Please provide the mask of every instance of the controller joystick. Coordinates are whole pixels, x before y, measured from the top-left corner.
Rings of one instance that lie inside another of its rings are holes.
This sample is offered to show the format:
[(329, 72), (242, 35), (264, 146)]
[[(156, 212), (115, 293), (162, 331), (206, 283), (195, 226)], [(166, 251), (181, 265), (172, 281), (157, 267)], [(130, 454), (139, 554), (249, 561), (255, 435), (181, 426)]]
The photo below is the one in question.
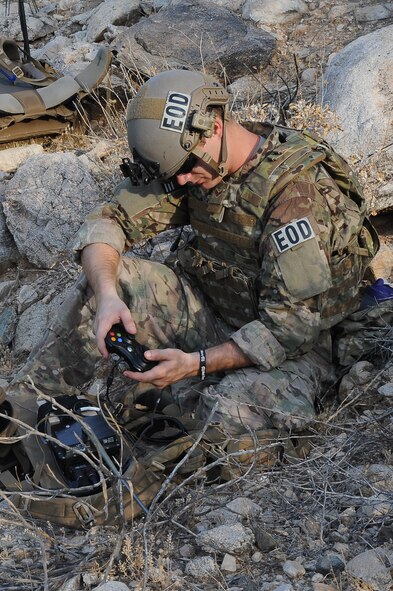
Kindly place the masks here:
[(144, 352), (148, 350), (148, 348), (138, 342), (134, 335), (127, 333), (122, 324), (115, 324), (107, 334), (105, 338), (106, 347), (109, 353), (115, 354), (122, 358), (128, 365), (131, 371), (144, 372), (153, 368), (159, 362), (149, 361), (144, 357)]

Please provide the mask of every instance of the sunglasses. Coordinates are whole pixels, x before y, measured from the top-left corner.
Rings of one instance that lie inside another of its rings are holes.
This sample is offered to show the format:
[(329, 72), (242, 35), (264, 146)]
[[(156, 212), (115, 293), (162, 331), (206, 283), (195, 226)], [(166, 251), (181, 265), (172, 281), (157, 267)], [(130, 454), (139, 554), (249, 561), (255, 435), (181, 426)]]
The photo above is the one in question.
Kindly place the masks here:
[(195, 155), (191, 154), (185, 161), (178, 171), (176, 171), (175, 176), (180, 175), (182, 175), (190, 173), (195, 166), (196, 166), (198, 158)]

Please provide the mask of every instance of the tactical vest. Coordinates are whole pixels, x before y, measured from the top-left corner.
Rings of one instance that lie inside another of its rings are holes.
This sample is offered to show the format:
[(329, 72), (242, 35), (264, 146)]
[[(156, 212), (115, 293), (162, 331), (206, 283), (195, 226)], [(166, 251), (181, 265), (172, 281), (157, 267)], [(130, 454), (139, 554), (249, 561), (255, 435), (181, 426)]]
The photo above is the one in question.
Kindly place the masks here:
[[(359, 285), (366, 267), (379, 248), (378, 238), (366, 216), (366, 205), (360, 185), (347, 163), (325, 142), (309, 133), (276, 126), (267, 139), (269, 150), (260, 160), (254, 169), (237, 182), (223, 183), (208, 193), (202, 191), (197, 187), (191, 188), (188, 202), (191, 223), (196, 238), (179, 252), (179, 261), (185, 271), (193, 275), (217, 312), (231, 325), (238, 327), (259, 317), (258, 304), (266, 290), (266, 301), (270, 298), (268, 285), (260, 285), (266, 244), (272, 232), (284, 224), (272, 218), (278, 207), (286, 186), (307, 171), (315, 170), (316, 199), (320, 200), (319, 206), (326, 210), (336, 230), (332, 246), (327, 258), (326, 279), (323, 287), (315, 288), (305, 280), (301, 286), (296, 284), (296, 269), (286, 270), (292, 301), (296, 302), (318, 294), (322, 328), (329, 328), (357, 309)], [(330, 195), (333, 185), (336, 195)]]

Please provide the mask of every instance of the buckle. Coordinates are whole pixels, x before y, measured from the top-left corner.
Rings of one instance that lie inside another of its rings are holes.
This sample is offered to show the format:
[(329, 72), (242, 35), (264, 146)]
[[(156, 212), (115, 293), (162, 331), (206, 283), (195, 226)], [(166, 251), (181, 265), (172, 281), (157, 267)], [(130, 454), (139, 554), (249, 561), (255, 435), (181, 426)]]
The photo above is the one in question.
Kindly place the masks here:
[(81, 501), (77, 501), (73, 506), (74, 513), (84, 528), (89, 528), (95, 525), (95, 518), (91, 509), (89, 506)]
[(24, 76), (23, 70), (18, 66), (14, 66), (11, 70), (12, 73), (18, 78), (20, 78)]

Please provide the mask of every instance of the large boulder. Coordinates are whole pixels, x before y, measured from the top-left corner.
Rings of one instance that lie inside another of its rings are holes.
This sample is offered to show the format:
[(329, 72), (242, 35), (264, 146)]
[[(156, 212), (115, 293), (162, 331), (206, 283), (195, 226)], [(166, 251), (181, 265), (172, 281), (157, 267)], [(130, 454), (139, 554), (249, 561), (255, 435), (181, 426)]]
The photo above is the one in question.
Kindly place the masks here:
[(71, 153), (65, 152), (33, 156), (19, 168), (14, 176), (8, 183), (3, 205), (7, 225), (15, 241), (20, 254), (38, 268), (51, 268), (68, 248), (71, 241), (86, 215), (90, 211), (102, 200), (100, 190), (84, 160)]
[(275, 50), (276, 40), (272, 35), (265, 31), (245, 22), (231, 11), (206, 1), (194, 0), (176, 0), (165, 6), (158, 13), (146, 18), (142, 18), (139, 22), (117, 36), (114, 42), (115, 49), (119, 52), (119, 59), (130, 67), (146, 73), (169, 68), (182, 67), (198, 69), (205, 68), (208, 72), (218, 75), (226, 74), (231, 80), (241, 76), (247, 71), (263, 68), (270, 60)]
[(106, 0), (92, 11), (87, 27), (86, 34), (86, 40), (91, 42), (103, 40), (105, 32), (110, 25), (122, 25), (129, 26), (138, 21), (141, 15), (139, 0)]
[(299, 21), (309, 10), (307, 4), (302, 0), (276, 0), (273, 2), (270, 0), (246, 0), (242, 9), (242, 14), (243, 18), (251, 19), (261, 25), (276, 25), (282, 23), (289, 23)]
[(380, 198), (376, 200), (375, 209), (379, 211), (393, 208), (393, 196), (388, 171), (392, 171), (393, 151), (388, 149), (393, 133), (393, 120), (391, 114), (393, 110), (393, 24), (355, 40), (334, 56), (331, 60), (325, 75), (326, 85), (323, 102), (339, 115), (342, 131), (331, 133), (328, 139), (340, 153), (347, 157), (356, 154), (362, 158), (373, 155), (375, 168), (379, 173), (386, 171), (386, 178), (381, 180), (378, 190)]

